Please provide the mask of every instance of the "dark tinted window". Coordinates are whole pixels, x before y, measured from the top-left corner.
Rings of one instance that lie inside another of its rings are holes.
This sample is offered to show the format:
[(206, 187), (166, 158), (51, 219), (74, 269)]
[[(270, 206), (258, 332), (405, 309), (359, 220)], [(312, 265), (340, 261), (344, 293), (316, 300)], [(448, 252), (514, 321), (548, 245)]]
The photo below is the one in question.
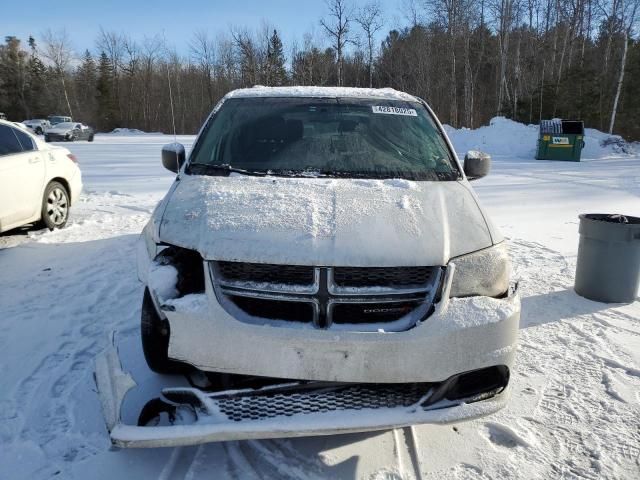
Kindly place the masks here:
[(310, 98), (249, 98), (227, 100), (211, 123), (206, 128), (191, 157), (190, 172), (206, 172), (206, 166), (228, 166), (261, 173), (277, 174), (378, 178), (403, 178), (415, 180), (453, 180), (458, 178), (457, 167), (445, 141), (428, 111), (421, 104), (414, 102), (380, 99), (343, 98), (335, 99)]
[(22, 147), (14, 133), (14, 129), (11, 128), (5, 125), (0, 125), (0, 155), (4, 155), (22, 152)]
[(35, 145), (31, 137), (26, 133), (16, 129), (14, 129), (14, 132), (22, 146), (23, 150), (28, 151), (35, 150)]

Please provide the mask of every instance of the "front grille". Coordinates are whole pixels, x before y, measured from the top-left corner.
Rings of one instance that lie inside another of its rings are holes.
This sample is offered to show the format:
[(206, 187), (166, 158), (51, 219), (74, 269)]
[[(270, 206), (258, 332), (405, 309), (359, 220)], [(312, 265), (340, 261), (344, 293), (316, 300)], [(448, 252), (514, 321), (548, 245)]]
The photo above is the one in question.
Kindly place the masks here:
[(431, 267), (372, 267), (368, 268), (354, 267), (338, 267), (333, 270), (333, 279), (336, 285), (340, 287), (374, 287), (403, 288), (415, 286), (421, 286), (427, 284), (434, 272)]
[(296, 322), (313, 323), (314, 314), (312, 304), (298, 301), (281, 301), (269, 299), (264, 299), (251, 297), (231, 296), (230, 299), (236, 306), (249, 315), (253, 317)]
[(309, 323), (317, 328), (328, 329), (334, 327), (342, 330), (369, 331), (400, 331), (410, 328), (430, 314), (442, 273), (441, 267), (332, 267), (297, 266), (233, 262), (210, 262), (209, 266), (213, 285), (221, 305), (236, 319), (254, 324), (256, 319)]
[(57, 134), (46, 134), (46, 139), (50, 140), (51, 141), (59, 141), (64, 140), (67, 138), (63, 135)]
[(308, 285), (314, 282), (314, 268), (309, 266), (281, 265), (235, 262), (217, 262), (217, 268), (222, 279), (233, 282), (275, 283), (287, 285)]
[(428, 391), (431, 384), (421, 384), (393, 384), (389, 385), (373, 384), (348, 385), (343, 387), (334, 387), (298, 393), (263, 393), (259, 395), (216, 398), (216, 403), (221, 412), (230, 420), (237, 422), (249, 420), (262, 420), (276, 417), (350, 410), (408, 407), (417, 404)]
[(348, 324), (379, 323), (392, 322), (400, 319), (412, 312), (422, 304), (424, 300), (413, 301), (393, 303), (364, 303), (360, 302), (354, 303), (338, 303), (333, 306), (332, 317), (332, 322), (336, 324)]

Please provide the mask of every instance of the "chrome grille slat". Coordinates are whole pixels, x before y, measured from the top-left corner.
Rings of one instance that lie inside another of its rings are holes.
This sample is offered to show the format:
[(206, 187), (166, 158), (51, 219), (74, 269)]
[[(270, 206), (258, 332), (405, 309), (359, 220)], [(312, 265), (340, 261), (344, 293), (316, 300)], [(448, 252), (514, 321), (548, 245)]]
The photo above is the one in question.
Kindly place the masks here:
[[(402, 325), (412, 326), (429, 314), (443, 272), (440, 267), (372, 267), (373, 286), (361, 285), (361, 279), (367, 277), (366, 267), (296, 267), (292, 270), (287, 266), (282, 266), (286, 282), (276, 275), (265, 282), (266, 272), (273, 276), (277, 271), (277, 265), (265, 264), (264, 271), (259, 271), (261, 264), (251, 264), (247, 267), (229, 267), (230, 262), (210, 262), (210, 272), (214, 289), (223, 307), (236, 298), (252, 299), (251, 317), (259, 310), (259, 302), (263, 302), (264, 318), (278, 320), (290, 321), (291, 312), (286, 311), (287, 304), (282, 302), (301, 302), (313, 305), (313, 324), (318, 328), (329, 328), (333, 325), (357, 325), (374, 324), (383, 327), (403, 319)], [(393, 271), (387, 277), (397, 279), (402, 272), (410, 272), (415, 268), (418, 272), (408, 276), (409, 280), (401, 281), (399, 285), (382, 285), (380, 279), (384, 277), (383, 269)], [(250, 278), (239, 276), (237, 272), (258, 272), (259, 283)], [(346, 271), (358, 273), (356, 280), (350, 283), (344, 280)], [(302, 285), (292, 273), (302, 272), (307, 283)], [(335, 283), (335, 272), (342, 268), (341, 278), (342, 286)], [(414, 306), (405, 315), (395, 305)], [(281, 318), (277, 318), (277, 309), (272, 308), (277, 301), (281, 308)], [(245, 303), (249, 300), (236, 301), (234, 305)], [(224, 275), (232, 271), (232, 280)], [(349, 307), (335, 309), (340, 305), (352, 305)], [(359, 331), (371, 331), (370, 327)], [(415, 319), (406, 321), (410, 315)], [(419, 279), (425, 283), (416, 284)], [(299, 319), (305, 323), (309, 319)]]

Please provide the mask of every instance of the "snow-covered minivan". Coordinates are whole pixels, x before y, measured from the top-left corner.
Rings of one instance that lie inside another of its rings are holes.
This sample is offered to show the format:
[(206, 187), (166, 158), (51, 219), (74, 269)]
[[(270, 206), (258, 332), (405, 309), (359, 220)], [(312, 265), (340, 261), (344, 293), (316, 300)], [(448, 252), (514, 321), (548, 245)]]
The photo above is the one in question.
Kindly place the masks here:
[(163, 402), (189, 404), (209, 420), (190, 427), (147, 427), (144, 433), (116, 429), (111, 438), (121, 446), (178, 445), (216, 440), (303, 435), (380, 429), (400, 425), (453, 422), (489, 414), (505, 406), (519, 325), (520, 303), (510, 279), (510, 264), (505, 240), (479, 204), (469, 182), (488, 173), (490, 158), (479, 152), (469, 152), (462, 166), (437, 117), (422, 99), (390, 89), (312, 88), (254, 88), (232, 91), (220, 101), (202, 128), (187, 159), (183, 145), (171, 144), (162, 149), (163, 164), (178, 175), (143, 232), (138, 251), (139, 276), (146, 285), (142, 307), (142, 345), (149, 368), (160, 373), (197, 371), (208, 378), (208, 387), (163, 390)]

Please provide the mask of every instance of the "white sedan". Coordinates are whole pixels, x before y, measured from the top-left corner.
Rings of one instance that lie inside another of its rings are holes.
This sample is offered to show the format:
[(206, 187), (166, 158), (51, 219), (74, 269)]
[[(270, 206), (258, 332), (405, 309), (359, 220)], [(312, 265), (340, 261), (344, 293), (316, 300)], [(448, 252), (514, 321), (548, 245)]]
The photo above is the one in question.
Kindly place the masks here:
[(82, 190), (81, 173), (74, 155), (66, 148), (48, 145), (26, 130), (20, 129), (10, 122), (0, 120), (0, 233), (23, 225), (40, 221), (46, 227), (51, 229), (64, 227), (67, 221), (71, 204), (77, 200)]

